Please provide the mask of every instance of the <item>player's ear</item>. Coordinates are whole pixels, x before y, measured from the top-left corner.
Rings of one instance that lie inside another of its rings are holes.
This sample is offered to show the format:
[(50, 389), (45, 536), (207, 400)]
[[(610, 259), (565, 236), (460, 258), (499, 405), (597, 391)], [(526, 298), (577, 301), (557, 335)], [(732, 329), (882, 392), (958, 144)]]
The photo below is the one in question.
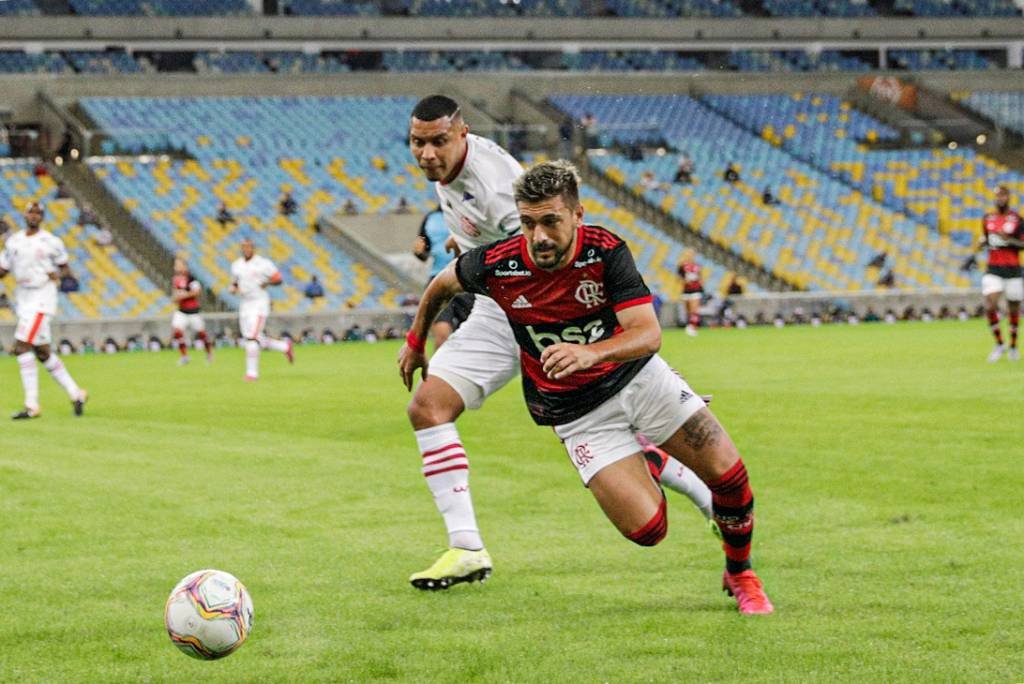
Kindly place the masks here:
[(575, 217), (578, 224), (582, 224), (585, 211), (582, 202), (578, 202), (574, 212)]

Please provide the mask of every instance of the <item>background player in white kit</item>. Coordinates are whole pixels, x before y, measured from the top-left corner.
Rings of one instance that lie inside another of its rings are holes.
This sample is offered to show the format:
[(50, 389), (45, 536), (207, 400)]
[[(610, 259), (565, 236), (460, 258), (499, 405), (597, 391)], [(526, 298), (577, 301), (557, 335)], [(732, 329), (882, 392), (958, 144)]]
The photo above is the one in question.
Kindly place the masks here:
[(245, 381), (258, 380), (260, 348), (267, 348), (284, 353), (290, 364), (294, 362), (293, 345), (291, 341), (272, 338), (265, 335), (263, 331), (270, 312), (270, 298), (266, 288), (281, 285), (282, 277), (272, 261), (255, 253), (254, 242), (249, 238), (243, 238), (241, 245), (242, 257), (233, 262), (231, 269), (232, 281), (231, 292), (240, 296), (239, 325), (241, 335), (245, 338), (246, 366)]
[(184, 259), (177, 256), (174, 261), (172, 284), (172, 298), (178, 307), (172, 316), (172, 335), (180, 351), (179, 365), (185, 365), (190, 361), (186, 336), (186, 332), (194, 332), (197, 338), (203, 343), (206, 352), (207, 364), (212, 361), (212, 344), (205, 331), (205, 325), (200, 312), (200, 298), (202, 290), (200, 283), (193, 278)]
[(38, 203), (31, 203), (24, 213), (26, 228), (8, 238), (0, 255), (0, 278), (11, 272), (16, 282), (15, 295), (18, 320), (15, 336), (15, 348), (25, 395), (24, 409), (12, 415), (13, 420), (39, 417), (40, 411), (37, 366), (37, 359), (66, 391), (73, 405), (75, 416), (81, 416), (89, 393), (77, 385), (58, 356), (50, 350), (51, 334), (51, 319), (57, 312), (58, 276), (70, 276), (68, 254), (62, 241), (51, 233), (40, 229), (44, 216), (44, 207)]
[[(430, 359), (429, 373), (417, 389), (407, 410), (422, 458), (422, 471), (448, 530), (449, 548), (429, 569), (411, 575), (410, 582), (419, 589), (443, 589), (455, 583), (485, 579), (492, 571), (492, 563), (481, 539), (468, 486), (468, 459), (454, 422), (466, 408), (479, 408), (486, 398), (504, 385), (519, 372), (519, 349), (504, 312), (489, 297), (477, 296), (471, 314)], [(422, 99), (412, 111), (409, 134), (410, 150), (426, 177), (434, 182), (443, 215), (458, 251), (466, 251), (505, 238), (519, 231), (519, 212), (514, 199), (513, 183), (523, 172), (522, 166), (495, 142), (469, 133), (457, 103), (447, 96), (435, 95)], [(693, 473), (674, 461), (665, 470), (685, 474), (666, 485), (687, 494), (710, 517), (711, 494)], [(426, 341), (411, 335), (406, 339), (410, 347), (422, 352)]]

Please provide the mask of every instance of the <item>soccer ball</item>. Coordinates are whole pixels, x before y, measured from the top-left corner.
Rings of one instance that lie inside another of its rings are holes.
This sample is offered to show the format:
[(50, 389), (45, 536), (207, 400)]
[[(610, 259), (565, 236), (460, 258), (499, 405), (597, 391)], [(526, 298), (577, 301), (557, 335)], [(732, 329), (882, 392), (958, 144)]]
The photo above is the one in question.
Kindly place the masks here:
[(221, 658), (231, 654), (245, 642), (253, 626), (253, 606), (250, 596), (243, 584), (230, 573), (212, 569), (207, 569), (191, 573), (180, 581), (171, 592), (165, 607), (165, 624), (171, 640), (182, 652), (197, 659), (210, 660)]

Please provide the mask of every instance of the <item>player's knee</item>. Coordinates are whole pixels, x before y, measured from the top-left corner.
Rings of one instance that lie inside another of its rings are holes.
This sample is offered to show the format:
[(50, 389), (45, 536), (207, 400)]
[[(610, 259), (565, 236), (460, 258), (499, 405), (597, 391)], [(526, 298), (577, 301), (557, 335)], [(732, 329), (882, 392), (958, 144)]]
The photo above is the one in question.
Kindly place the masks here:
[(664, 498), (662, 500), (654, 516), (642, 527), (634, 531), (625, 534), (626, 538), (641, 546), (654, 546), (661, 542), (667, 535), (668, 525), (666, 505)]
[(38, 361), (44, 363), (49, 359), (50, 355), (50, 351), (48, 346), (44, 347), (34, 347), (34, 352)]
[(442, 424), (451, 421), (443, 407), (431, 398), (428, 393), (417, 391), (407, 407), (407, 414), (414, 429), (422, 429)]

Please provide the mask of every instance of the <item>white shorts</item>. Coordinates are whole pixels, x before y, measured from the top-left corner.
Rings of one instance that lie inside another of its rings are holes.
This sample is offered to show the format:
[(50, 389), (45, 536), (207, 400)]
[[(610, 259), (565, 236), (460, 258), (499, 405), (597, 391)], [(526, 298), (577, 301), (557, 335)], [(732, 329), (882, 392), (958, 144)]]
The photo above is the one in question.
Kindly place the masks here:
[(41, 346), (51, 344), (51, 334), (50, 315), (39, 311), (24, 311), (23, 307), (19, 307), (19, 314), (15, 334), (16, 340), (35, 346)]
[(174, 330), (185, 332), (191, 331), (196, 332), (200, 332), (205, 331), (205, 325), (202, 316), (198, 313), (187, 314), (179, 310), (173, 313), (171, 325)]
[(257, 339), (262, 335), (269, 312), (268, 307), (262, 306), (247, 306), (243, 304), (239, 311), (239, 329), (242, 336), (247, 339)]
[(694, 301), (701, 302), (703, 298), (703, 291), (696, 291), (698, 292), (683, 293), (681, 297), (683, 301)]
[(1017, 302), (1024, 300), (1024, 278), (1005, 278), (993, 274), (987, 273), (982, 276), (982, 293), (984, 297), (994, 293), (1004, 293), (1007, 300)]
[(479, 409), (486, 397), (494, 393), (518, 374), (520, 368), (519, 351), (512, 329), (505, 314), (493, 300), (485, 296), (477, 295), (470, 315), (446, 341), (429, 361), (428, 373), (442, 379), (458, 393), (467, 409)]
[(613, 397), (582, 417), (570, 423), (555, 426), (555, 432), (562, 441), (585, 486), (600, 470), (609, 465), (641, 451), (635, 433), (640, 432), (656, 445), (664, 443), (692, 416), (707, 404), (692, 390), (683, 378), (656, 354), (633, 379)]

